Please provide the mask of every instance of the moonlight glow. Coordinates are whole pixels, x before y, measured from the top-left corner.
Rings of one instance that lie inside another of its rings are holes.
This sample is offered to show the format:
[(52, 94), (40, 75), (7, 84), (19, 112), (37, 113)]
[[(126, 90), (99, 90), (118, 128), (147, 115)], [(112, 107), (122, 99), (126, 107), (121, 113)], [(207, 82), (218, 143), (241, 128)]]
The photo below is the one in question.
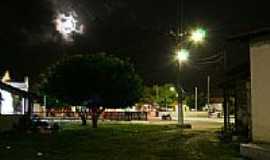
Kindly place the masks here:
[(67, 14), (61, 13), (57, 15), (56, 19), (55, 20), (56, 30), (62, 35), (65, 40), (69, 41), (73, 41), (72, 35), (75, 33), (80, 34), (84, 33), (83, 32), (83, 25), (78, 23), (80, 22), (76, 19), (78, 18), (76, 13), (74, 12), (70, 12)]

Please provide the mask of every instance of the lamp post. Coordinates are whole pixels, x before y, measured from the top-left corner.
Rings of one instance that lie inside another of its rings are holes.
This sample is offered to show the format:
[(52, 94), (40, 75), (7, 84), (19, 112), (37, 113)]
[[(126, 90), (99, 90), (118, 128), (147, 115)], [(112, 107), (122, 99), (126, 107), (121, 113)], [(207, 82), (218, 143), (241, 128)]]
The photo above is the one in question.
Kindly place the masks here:
[(177, 82), (178, 86), (178, 90), (179, 88), (178, 95), (178, 124), (181, 126), (183, 126), (184, 122), (184, 111), (182, 103), (183, 94), (182, 91), (180, 80), (181, 69), (182, 63), (187, 61), (189, 57), (189, 51), (185, 49), (181, 49), (176, 52), (176, 57), (178, 68), (178, 79), (177, 77), (178, 84)]
[[(178, 47), (176, 53), (176, 57), (178, 68), (178, 74), (177, 83), (179, 91), (177, 92), (179, 93), (178, 100), (178, 123), (180, 126), (184, 126), (184, 111), (182, 103), (183, 95), (183, 94), (180, 81), (181, 77), (181, 69), (184, 62), (188, 61), (189, 57), (189, 52), (188, 50), (183, 48), (184, 47)], [(189, 39), (194, 43), (198, 44), (203, 42), (206, 36), (206, 31), (201, 28), (197, 28), (190, 33), (190, 35)], [(180, 42), (177, 41), (178, 44), (176, 45), (181, 45), (181, 42), (183, 37), (181, 37)]]
[(196, 28), (196, 29), (192, 31), (190, 37), (190, 41), (194, 42), (195, 43), (202, 43), (204, 40), (206, 36), (206, 31), (204, 29), (200, 28)]
[[(200, 28), (198, 28), (190, 32), (190, 34), (188, 33), (183, 32), (183, 28), (184, 12), (184, 0), (181, 0), (177, 1), (177, 26), (176, 41), (177, 47), (176, 56), (178, 68), (178, 74), (177, 83), (179, 91), (178, 102), (178, 125), (179, 123), (180, 127), (184, 127), (184, 116), (182, 102), (182, 96), (183, 98), (182, 90), (180, 82), (180, 78), (182, 63), (188, 60), (189, 56), (189, 52), (188, 50), (183, 48), (182, 46), (183, 44), (182, 43), (183, 37), (184, 39), (186, 35), (190, 35), (189, 40), (195, 43), (199, 43), (203, 42), (203, 41), (206, 36), (206, 32), (204, 29)], [(179, 20), (178, 18), (180, 14), (180, 10), (181, 12), (181, 17), (180, 19), (181, 21), (179, 26)], [(178, 2), (181, 2), (181, 9), (179, 6), (180, 3)]]

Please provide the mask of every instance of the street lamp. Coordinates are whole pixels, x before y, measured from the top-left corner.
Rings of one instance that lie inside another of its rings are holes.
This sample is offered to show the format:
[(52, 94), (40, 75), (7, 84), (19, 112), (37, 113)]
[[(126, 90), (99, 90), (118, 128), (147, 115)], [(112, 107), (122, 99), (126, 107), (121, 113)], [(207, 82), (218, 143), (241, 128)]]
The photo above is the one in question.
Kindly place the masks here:
[[(178, 64), (177, 62), (178, 68), (178, 72), (179, 70), (177, 81), (178, 79), (177, 85), (179, 85), (178, 87), (179, 91), (178, 102), (178, 122), (179, 126), (184, 128), (188, 126), (184, 125), (184, 117), (182, 105), (182, 90), (180, 82), (180, 78), (181, 66), (182, 62), (183, 62), (187, 61), (189, 57), (189, 53), (188, 50), (182, 48), (183, 44), (183, 39), (185, 35), (183, 31), (183, 27), (184, 11), (183, 13), (184, 7), (184, 0), (180, 0), (178, 1), (177, 2), (177, 28), (176, 44), (178, 47), (177, 46), (178, 50), (180, 45), (181, 45), (181, 49), (176, 51), (176, 57)], [(191, 35), (189, 39), (193, 42), (196, 43), (202, 43), (206, 36), (206, 31), (200, 28), (198, 28), (194, 30), (189, 34)], [(179, 18), (178, 18), (180, 14), (181, 14), (181, 21), (179, 26)], [(179, 6), (180, 3), (178, 2), (181, 2), (181, 9)], [(180, 38), (179, 36), (180, 34)]]
[(186, 49), (181, 49), (177, 51), (176, 54), (176, 58), (179, 63), (183, 62), (188, 60), (189, 56), (189, 51)]
[[(182, 90), (180, 82), (180, 78), (182, 63), (188, 61), (189, 57), (189, 51), (186, 49), (182, 48), (176, 51), (176, 58), (178, 66), (178, 85), (179, 90), (178, 97), (178, 123), (181, 127), (185, 127), (184, 122), (184, 110), (182, 104), (183, 93)], [(202, 43), (204, 40), (206, 36), (206, 32), (205, 30), (201, 28), (198, 28), (194, 30), (190, 33), (190, 35), (189, 39), (194, 43)], [(181, 39), (180, 42), (177, 41), (178, 44), (176, 45), (181, 45)]]
[(170, 91), (173, 92), (175, 91), (175, 87), (171, 86), (173, 87), (170, 87)]
[(206, 36), (206, 31), (205, 30), (201, 28), (197, 28), (197, 29), (192, 31), (191, 33), (190, 40), (195, 43), (199, 43), (203, 42)]
[(179, 85), (178, 88), (179, 89), (178, 94), (178, 111), (177, 109), (178, 113), (178, 123), (182, 128), (184, 125), (184, 112), (182, 104), (182, 90), (180, 82), (180, 75), (182, 63), (188, 61), (189, 55), (189, 51), (187, 49), (181, 48), (181, 49), (176, 51), (176, 59), (178, 63), (177, 62), (178, 66), (178, 72), (179, 70), (178, 77), (178, 82), (179, 80), (178, 85)]

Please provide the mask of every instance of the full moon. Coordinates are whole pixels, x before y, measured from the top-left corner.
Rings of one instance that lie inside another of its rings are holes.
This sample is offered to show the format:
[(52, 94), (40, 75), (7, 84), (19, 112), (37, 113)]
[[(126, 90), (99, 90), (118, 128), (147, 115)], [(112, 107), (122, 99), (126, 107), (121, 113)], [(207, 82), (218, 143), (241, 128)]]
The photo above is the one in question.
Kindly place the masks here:
[(80, 34), (84, 33), (83, 32), (83, 25), (79, 23), (77, 14), (74, 12), (70, 12), (67, 14), (63, 13), (59, 13), (56, 18), (55, 21), (55, 25), (56, 29), (62, 36), (66, 41), (73, 41), (72, 35), (75, 33)]

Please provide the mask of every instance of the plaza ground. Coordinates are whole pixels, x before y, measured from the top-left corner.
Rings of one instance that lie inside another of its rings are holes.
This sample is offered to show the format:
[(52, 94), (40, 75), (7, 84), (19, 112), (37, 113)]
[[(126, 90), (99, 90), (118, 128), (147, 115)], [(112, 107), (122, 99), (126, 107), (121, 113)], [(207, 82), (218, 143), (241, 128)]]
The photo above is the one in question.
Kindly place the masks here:
[(100, 122), (98, 129), (92, 129), (90, 125), (83, 127), (78, 123), (61, 123), (61, 132), (53, 134), (32, 134), (34, 133), (22, 134), (16, 133), (1, 134), (0, 143), (0, 154), (1, 160), (43, 160), (47, 159), (54, 160), (120, 160), (172, 160), (176, 159), (187, 160), (194, 160), (198, 159), (207, 160), (240, 160), (239, 149), (239, 144), (224, 143), (219, 140), (217, 132), (221, 126), (221, 123), (215, 122), (206, 123), (203, 121), (194, 120), (190, 122), (194, 125), (192, 130), (180, 130), (176, 125), (169, 121), (160, 123), (156, 122), (141, 123), (129, 122)]

